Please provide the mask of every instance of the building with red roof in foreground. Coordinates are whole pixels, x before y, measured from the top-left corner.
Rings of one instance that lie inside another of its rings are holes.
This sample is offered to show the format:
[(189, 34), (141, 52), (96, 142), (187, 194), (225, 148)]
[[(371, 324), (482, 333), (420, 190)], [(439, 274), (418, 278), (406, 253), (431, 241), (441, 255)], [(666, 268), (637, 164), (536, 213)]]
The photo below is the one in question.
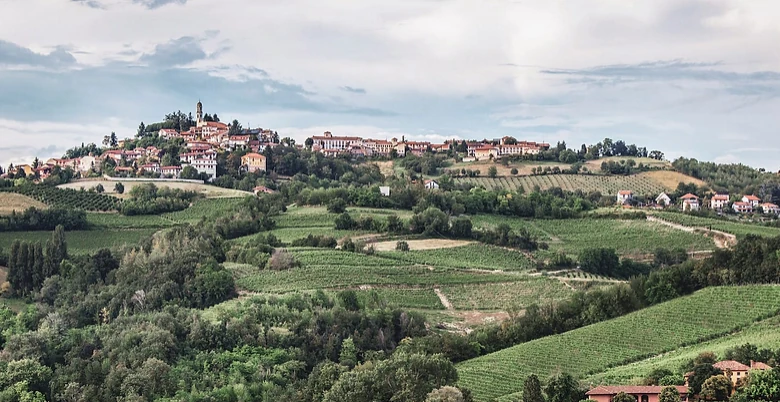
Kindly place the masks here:
[[(614, 396), (622, 392), (632, 396), (639, 402), (659, 402), (659, 396), (664, 386), (597, 386), (586, 393), (589, 399), (599, 402), (610, 402)], [(680, 394), (681, 400), (684, 402), (688, 399), (688, 386), (675, 386)]]

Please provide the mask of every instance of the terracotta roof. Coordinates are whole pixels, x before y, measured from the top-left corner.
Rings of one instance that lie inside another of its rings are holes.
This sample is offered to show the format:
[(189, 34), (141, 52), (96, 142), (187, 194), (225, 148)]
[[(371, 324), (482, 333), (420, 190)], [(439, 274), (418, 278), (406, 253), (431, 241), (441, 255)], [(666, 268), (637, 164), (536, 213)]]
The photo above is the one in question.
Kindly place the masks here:
[(746, 195), (742, 198), (745, 198), (751, 201), (760, 201), (760, 198), (754, 195)]
[(618, 194), (621, 195), (629, 195), (633, 194), (633, 192), (629, 190), (620, 190)]
[(751, 365), (750, 367), (751, 369), (764, 370), (770, 370), (773, 368), (772, 367), (762, 362), (757, 362), (751, 361)]
[(160, 170), (174, 170), (179, 169), (177, 170), (183, 169), (179, 166), (165, 166), (160, 168), (162, 169)]
[(729, 195), (727, 194), (717, 194), (712, 197), (713, 200), (723, 200), (728, 201), (729, 199)]
[(264, 158), (266, 157), (258, 153), (246, 153), (243, 158)]
[(312, 139), (315, 140), (335, 140), (358, 141), (362, 139), (361, 137), (336, 136), (313, 136)]
[(763, 202), (762, 207), (767, 208), (777, 208), (779, 207), (775, 204), (771, 203), (764, 203)]
[(695, 195), (691, 193), (688, 193), (683, 196), (680, 198), (684, 200), (689, 199), (697, 199), (699, 198)]
[[(586, 393), (586, 395), (614, 395), (623, 392), (627, 394), (659, 394), (664, 387), (662, 386), (597, 386)], [(675, 386), (680, 394), (688, 394), (688, 387), (684, 386)]]
[(744, 207), (752, 206), (752, 204), (751, 203), (738, 201), (739, 202), (734, 202), (733, 206), (746, 206)]
[(713, 367), (723, 370), (740, 371), (747, 371), (751, 368), (739, 362), (732, 360), (727, 360), (725, 361), (721, 361), (714, 364), (713, 363)]

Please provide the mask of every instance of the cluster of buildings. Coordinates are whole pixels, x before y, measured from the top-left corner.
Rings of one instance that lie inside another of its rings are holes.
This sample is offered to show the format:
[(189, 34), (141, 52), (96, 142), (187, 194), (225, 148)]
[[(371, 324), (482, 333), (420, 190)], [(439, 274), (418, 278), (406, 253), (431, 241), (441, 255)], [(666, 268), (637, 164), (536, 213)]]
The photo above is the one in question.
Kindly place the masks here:
[[(730, 194), (713, 194), (709, 200), (709, 208), (716, 211), (722, 211), (730, 207), (734, 212), (742, 214), (751, 214), (755, 212), (760, 208), (763, 213), (767, 215), (780, 215), (780, 206), (769, 202), (764, 202), (758, 197), (754, 195), (745, 195), (738, 201), (731, 202)], [(683, 211), (699, 211), (702, 207), (702, 202), (698, 196), (688, 193), (679, 198), (680, 204)], [(629, 203), (634, 197), (633, 191), (628, 190), (622, 190), (618, 192), (616, 200), (618, 204), (624, 204)], [(672, 198), (667, 194), (663, 192), (656, 197), (655, 201), (658, 206), (667, 207), (672, 204)]]
[[(312, 150), (331, 156), (342, 154), (347, 154), (355, 156), (390, 156), (394, 153), (399, 157), (403, 157), (408, 153), (419, 156), (428, 151), (433, 152), (445, 152), (459, 143), (453, 139), (437, 144), (426, 141), (408, 141), (402, 136), (400, 142), (396, 137), (389, 140), (373, 139), (349, 136), (335, 136), (327, 130), (323, 135), (311, 137), (312, 143)], [(480, 159), (498, 158), (507, 155), (535, 155), (549, 148), (550, 144), (523, 141), (519, 142), (509, 140), (510, 137), (505, 137), (500, 140), (478, 142), (472, 141), (466, 143), (468, 156)]]
[[(620, 393), (624, 393), (634, 397), (637, 402), (659, 402), (661, 391), (666, 387), (660, 386), (597, 386), (586, 393), (589, 399), (598, 402), (611, 402), (614, 397)], [(748, 376), (750, 371), (759, 370), (770, 370), (773, 368), (765, 363), (759, 362), (751, 361), (749, 366), (733, 360), (716, 362), (713, 367), (721, 370), (732, 381), (732, 392), (738, 386), (743, 384)], [(694, 372), (685, 373), (685, 386), (675, 386), (680, 395), (681, 401), (686, 402), (689, 397), (689, 388), (688, 379)]]

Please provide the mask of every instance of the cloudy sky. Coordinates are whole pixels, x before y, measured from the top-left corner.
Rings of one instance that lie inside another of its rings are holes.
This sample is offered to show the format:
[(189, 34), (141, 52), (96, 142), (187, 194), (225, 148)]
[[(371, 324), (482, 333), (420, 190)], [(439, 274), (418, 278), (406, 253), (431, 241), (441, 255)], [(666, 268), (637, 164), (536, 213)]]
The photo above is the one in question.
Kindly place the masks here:
[(113, 130), (121, 137), (132, 136), (140, 121), (156, 122), (168, 111), (193, 112), (199, 98), (207, 113), (218, 113), (223, 120), (236, 118), (246, 126), (270, 128), (298, 140), (329, 129), (336, 134), (440, 140), (446, 138), (492, 138), (504, 135), (579, 146), (610, 137), (664, 151), (669, 159), (682, 155), (721, 162), (738, 162), (774, 170), (780, 169), (780, 23), (780, 1), (769, 0), (283, 0), (0, 0), (0, 163), (2, 167), (38, 156), (46, 159), (82, 142), (98, 142)]

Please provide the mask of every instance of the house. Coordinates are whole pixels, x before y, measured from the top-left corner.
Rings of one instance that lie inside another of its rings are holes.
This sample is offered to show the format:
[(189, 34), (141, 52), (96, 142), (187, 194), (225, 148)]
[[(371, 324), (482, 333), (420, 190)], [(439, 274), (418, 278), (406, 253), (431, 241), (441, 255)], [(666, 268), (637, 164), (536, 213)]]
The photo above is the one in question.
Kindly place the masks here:
[(698, 211), (700, 208), (700, 204), (699, 199), (695, 194), (688, 193), (681, 197), (682, 203), (682, 207), (683, 211)]
[(271, 194), (275, 193), (275, 191), (264, 186), (256, 186), (258, 187), (254, 187), (253, 191), (255, 195), (264, 194)]
[(780, 215), (780, 206), (779, 208), (776, 204), (770, 203), (762, 203), (761, 206), (764, 214), (769, 214)]
[(629, 190), (620, 190), (617, 195), (617, 203), (620, 204), (624, 204), (633, 199), (633, 192)]
[(729, 195), (727, 194), (717, 194), (713, 195), (710, 201), (710, 208), (715, 210), (719, 210), (721, 209), (729, 203)]
[(160, 129), (158, 133), (159, 136), (167, 139), (174, 138), (180, 136), (178, 132), (174, 129)]
[(116, 167), (115, 166), (114, 171), (115, 176), (119, 176), (124, 177), (130, 176), (134, 171), (135, 170), (131, 167)]
[(85, 173), (96, 168), (100, 169), (100, 164), (97, 158), (91, 155), (87, 155), (89, 156), (84, 156), (78, 159), (78, 163), (77, 163), (76, 167), (80, 172)]
[(434, 180), (425, 180), (424, 183), (424, 187), (427, 189), (439, 189), (439, 184)]
[(721, 361), (713, 364), (713, 367), (720, 369), (726, 374), (731, 373), (730, 379), (734, 385), (737, 385), (739, 381), (747, 377), (749, 371), (754, 370), (770, 370), (773, 368), (764, 363), (760, 362), (751, 361), (749, 366), (733, 360), (728, 360), (726, 361)]
[(478, 159), (482, 160), (483, 159), (487, 159), (498, 156), (499, 151), (497, 147), (489, 146), (481, 146), (483, 147), (476, 148), (474, 152), (474, 156)]
[(186, 165), (192, 166), (195, 169), (201, 174), (206, 174), (210, 176), (209, 182), (210, 181), (217, 177), (217, 162), (215, 158), (200, 157), (193, 159)]
[(657, 204), (665, 206), (669, 206), (671, 203), (671, 198), (664, 192), (662, 192), (655, 200)]
[(738, 201), (739, 202), (734, 202), (732, 206), (733, 210), (738, 213), (752, 213), (753, 211), (753, 206), (752, 204), (748, 202)]
[(249, 145), (250, 139), (250, 135), (233, 135), (228, 137), (227, 144), (229, 148), (233, 149)]
[(170, 176), (175, 178), (179, 178), (182, 168), (179, 166), (164, 166), (160, 168), (161, 175), (166, 176)]
[(251, 172), (266, 171), (266, 167), (267, 165), (266, 161), (266, 157), (261, 154), (255, 153), (248, 153), (241, 158), (242, 163), (242, 167), (246, 168), (247, 172)]
[(362, 142), (362, 138), (358, 137), (340, 136), (333, 136), (330, 131), (326, 131), (322, 136), (315, 136), (311, 137), (314, 144), (319, 145), (323, 150), (336, 149), (344, 150), (354, 144)]
[[(611, 402), (613, 397), (621, 392), (633, 396), (637, 402), (659, 402), (659, 396), (664, 386), (597, 386), (586, 393), (589, 400), (593, 400), (599, 402)], [(688, 393), (688, 386), (674, 386), (678, 391), (682, 402), (687, 401)]]
[(143, 172), (160, 173), (161, 171), (160, 165), (157, 163), (148, 163), (150, 164), (145, 164), (140, 167), (140, 170)]
[(390, 196), (390, 187), (388, 186), (380, 186), (379, 188), (381, 196)]
[(758, 197), (754, 195), (746, 195), (744, 196), (743, 196), (741, 201), (746, 203), (750, 203), (753, 208), (757, 207), (760, 203), (761, 199)]

